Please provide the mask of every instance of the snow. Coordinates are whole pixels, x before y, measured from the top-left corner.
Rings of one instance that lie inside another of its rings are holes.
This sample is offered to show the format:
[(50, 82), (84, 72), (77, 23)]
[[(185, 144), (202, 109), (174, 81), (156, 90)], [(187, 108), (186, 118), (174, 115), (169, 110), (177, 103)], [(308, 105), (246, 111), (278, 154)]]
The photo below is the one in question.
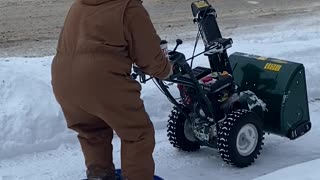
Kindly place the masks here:
[(63, 115), (52, 94), (50, 79), (50, 58), (46, 57), (47, 58), (6, 58), (0, 60), (0, 127), (1, 131), (0, 136), (0, 159), (25, 153), (29, 153), (57, 148), (62, 142), (70, 142), (74, 135), (70, 132), (67, 131), (66, 125), (63, 119)]
[[(167, 179), (187, 180), (200, 179), (213, 179), (244, 180), (256, 178), (260, 180), (271, 179), (277, 180), (288, 179), (320, 179), (320, 172), (316, 169), (320, 163), (320, 151), (320, 124), (317, 118), (320, 116), (320, 63), (318, 58), (320, 54), (320, 19), (316, 17), (309, 17), (305, 19), (299, 19), (280, 24), (269, 25), (268, 32), (256, 32), (254, 27), (244, 27), (251, 33), (247, 34), (240, 33), (232, 35), (234, 46), (228, 50), (229, 54), (237, 51), (303, 63), (306, 69), (306, 74), (311, 118), (313, 125), (311, 132), (294, 141), (272, 135), (267, 135), (264, 148), (261, 155), (254, 165), (247, 168), (239, 169), (225, 164), (221, 159), (217, 150), (203, 147), (199, 152), (187, 153), (175, 150), (167, 140), (165, 127), (167, 118), (172, 106), (151, 81), (143, 86), (142, 96), (149, 114), (156, 127), (156, 148), (154, 154), (156, 162), (156, 173)], [(53, 95), (50, 80), (50, 66), (52, 57), (27, 58), (12, 57), (0, 59), (0, 164), (0, 180), (13, 180), (17, 179), (36, 180), (56, 179), (73, 180), (85, 177), (85, 170), (82, 154), (74, 132), (67, 130), (63, 115)], [(117, 167), (121, 166), (119, 154), (120, 148), (119, 139), (115, 136), (114, 143), (114, 161)], [(193, 43), (187, 41), (178, 49), (189, 57), (193, 49)], [(195, 65), (206, 65), (207, 61), (203, 58), (195, 59)], [(198, 52), (202, 49), (199, 45)], [(267, 173), (272, 173), (264, 177)], [(276, 171), (283, 168), (287, 169)]]
[(316, 160), (311, 161), (304, 163), (303, 163), (286, 168), (282, 169), (261, 177), (254, 179), (257, 180), (261, 180), (280, 179), (284, 179), (288, 178), (288, 174), (290, 176), (290, 180), (319, 180), (319, 175), (320, 173), (312, 167), (319, 167), (320, 165), (320, 159), (318, 159)]

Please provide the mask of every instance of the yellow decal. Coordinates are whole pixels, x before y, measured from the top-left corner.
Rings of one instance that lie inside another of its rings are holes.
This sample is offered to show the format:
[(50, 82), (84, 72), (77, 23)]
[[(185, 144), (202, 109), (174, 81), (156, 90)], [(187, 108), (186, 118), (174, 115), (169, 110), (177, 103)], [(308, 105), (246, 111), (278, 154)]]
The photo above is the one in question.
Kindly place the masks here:
[(199, 8), (201, 8), (209, 6), (205, 1), (200, 1), (193, 3)]
[(270, 63), (266, 63), (266, 65), (264, 67), (265, 70), (267, 70), (279, 72), (282, 66), (282, 65)]
[(261, 60), (263, 61), (269, 59), (266, 57), (261, 56), (256, 59)]

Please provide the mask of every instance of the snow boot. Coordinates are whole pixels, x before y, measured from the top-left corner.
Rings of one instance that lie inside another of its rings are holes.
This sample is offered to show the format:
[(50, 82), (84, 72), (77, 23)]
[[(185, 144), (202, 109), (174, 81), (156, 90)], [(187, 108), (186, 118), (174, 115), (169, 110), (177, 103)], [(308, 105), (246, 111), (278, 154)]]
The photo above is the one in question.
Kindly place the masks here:
[(115, 176), (111, 176), (97, 177), (89, 177), (86, 179), (82, 179), (85, 180), (122, 180), (121, 175), (122, 174), (116, 173)]
[[(115, 173), (116, 175), (116, 180), (125, 180), (127, 179), (123, 179), (121, 175), (121, 169), (116, 169)], [(154, 180), (164, 180), (164, 179), (158, 176), (154, 175)]]

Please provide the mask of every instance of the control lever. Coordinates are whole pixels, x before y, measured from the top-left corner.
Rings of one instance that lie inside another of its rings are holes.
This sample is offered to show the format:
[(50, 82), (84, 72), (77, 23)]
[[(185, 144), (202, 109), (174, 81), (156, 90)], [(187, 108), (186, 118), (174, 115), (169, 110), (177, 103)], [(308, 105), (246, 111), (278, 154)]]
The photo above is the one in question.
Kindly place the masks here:
[(180, 39), (177, 39), (176, 41), (176, 45), (172, 52), (175, 52), (179, 45), (180, 45), (184, 42)]

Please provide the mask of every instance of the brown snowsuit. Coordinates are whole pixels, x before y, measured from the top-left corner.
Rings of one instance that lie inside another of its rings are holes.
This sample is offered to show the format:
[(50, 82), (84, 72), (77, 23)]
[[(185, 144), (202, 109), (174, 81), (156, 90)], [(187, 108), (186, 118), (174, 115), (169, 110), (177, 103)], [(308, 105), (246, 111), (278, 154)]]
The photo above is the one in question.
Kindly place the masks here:
[(114, 176), (114, 165), (112, 161), (112, 146), (113, 130), (118, 134), (121, 140), (121, 164), (124, 176), (130, 180), (153, 180), (154, 168), (154, 163), (152, 155), (155, 143), (153, 126), (145, 110), (143, 102), (140, 98), (141, 85), (130, 77), (131, 69), (133, 63), (137, 64), (145, 73), (163, 79), (167, 77), (171, 69), (171, 65), (160, 49), (160, 39), (155, 30), (147, 13), (140, 0), (76, 0), (72, 6), (67, 16), (58, 42), (57, 53), (53, 60), (52, 67), (52, 84), (55, 96), (64, 113), (68, 127), (76, 131), (84, 154), (88, 177), (95, 176)]

